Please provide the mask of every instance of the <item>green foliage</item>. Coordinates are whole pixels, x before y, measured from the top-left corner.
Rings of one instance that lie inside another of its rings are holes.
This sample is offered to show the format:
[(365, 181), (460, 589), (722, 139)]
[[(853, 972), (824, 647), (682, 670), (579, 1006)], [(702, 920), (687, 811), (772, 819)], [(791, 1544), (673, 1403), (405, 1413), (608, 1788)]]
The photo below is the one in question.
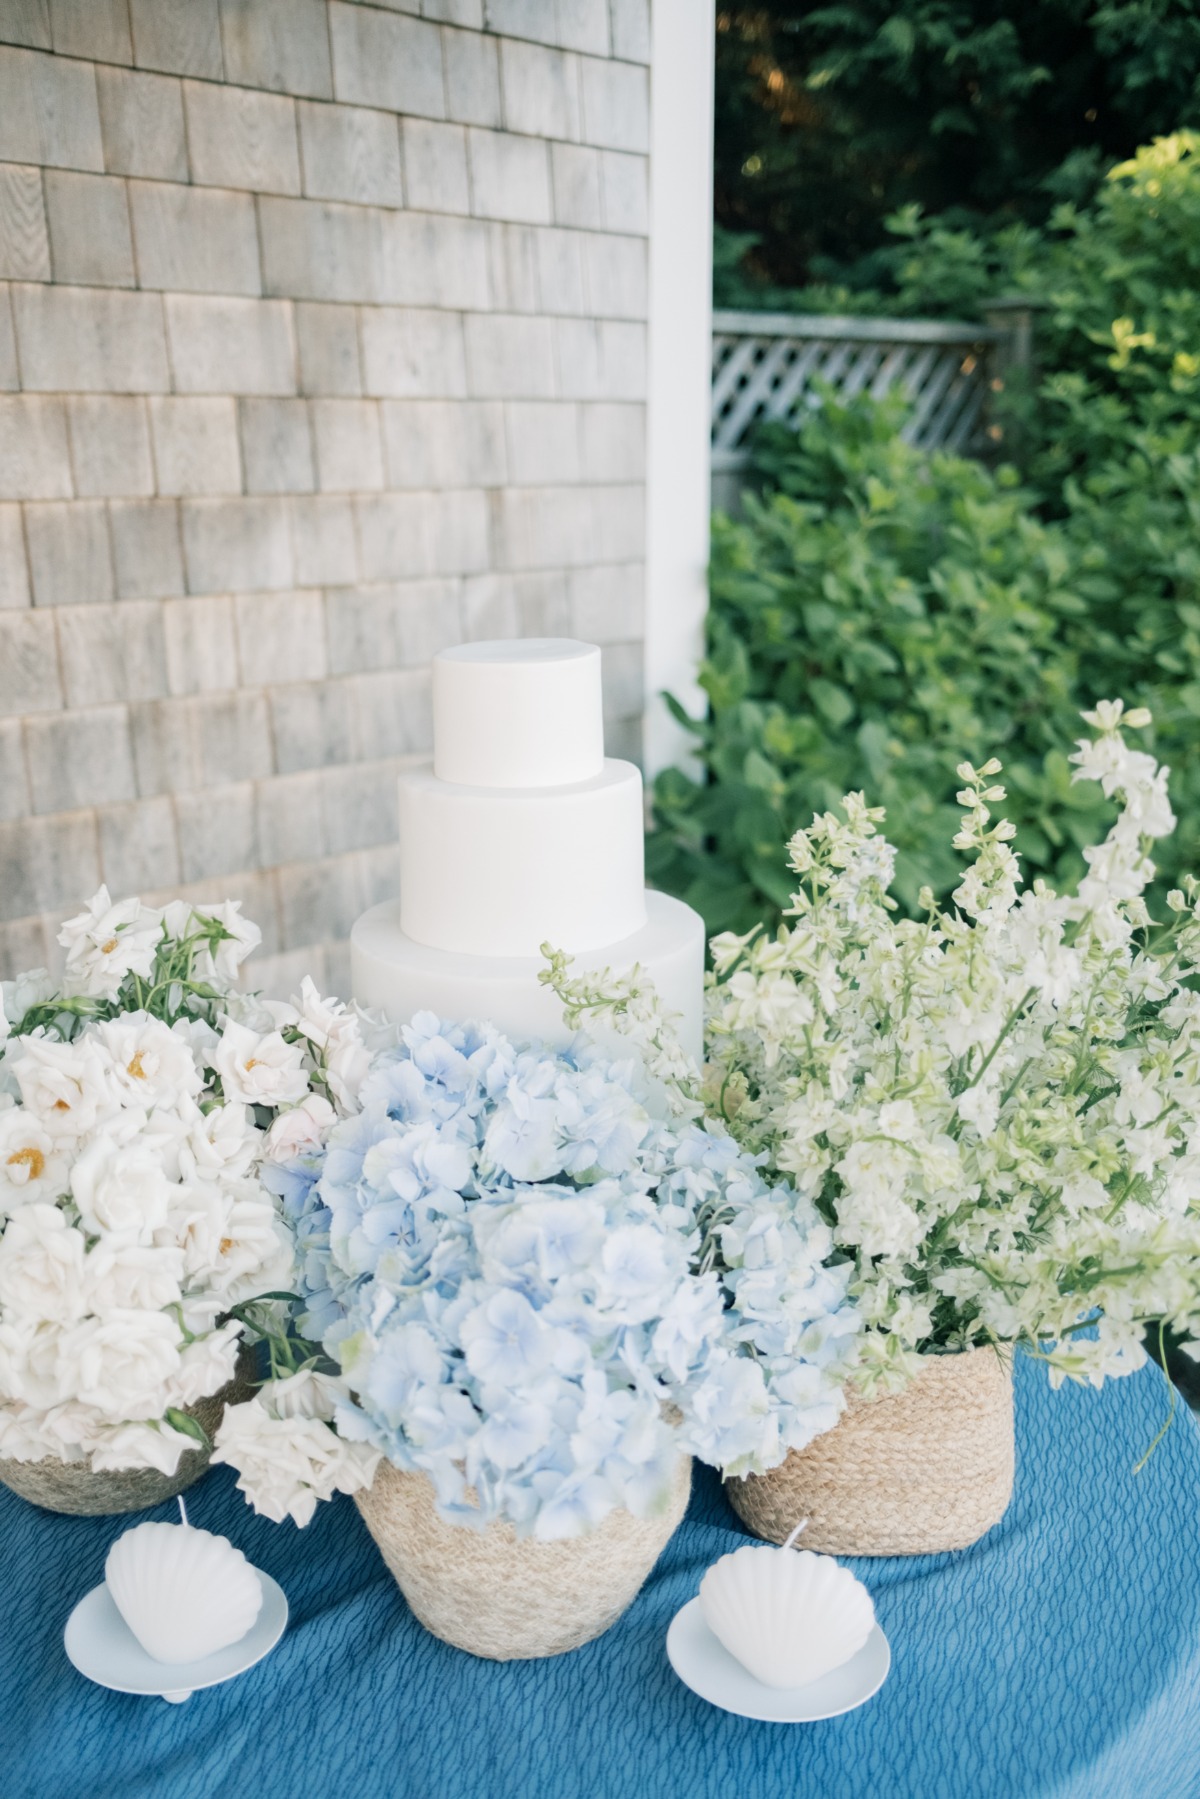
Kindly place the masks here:
[(827, 404), (796, 435), (775, 429), (758, 446), (768, 496), (748, 502), (743, 522), (715, 521), (708, 655), (702, 672), (711, 715), (696, 731), (703, 781), (673, 770), (659, 778), (650, 858), (656, 880), (695, 902), (713, 928), (745, 929), (786, 901), (782, 842), (813, 813), (855, 787), (888, 808), (888, 832), (900, 850), (897, 893), (911, 907), (922, 880), (943, 894), (952, 872), (944, 857), (958, 761), (1001, 755), (1026, 872), (1069, 882), (1078, 871), (1078, 844), (1096, 836), (1095, 791), (1070, 786), (1066, 759), (1083, 706), (1116, 695), (1155, 712), (1154, 753), (1169, 764), (1179, 828), (1162, 855), (1164, 877), (1200, 867), (1200, 135), (1183, 131), (1144, 148), (1112, 172), (1089, 207), (1061, 207), (1044, 233), (1020, 224), (984, 240), (912, 213), (895, 222), (906, 243), (898, 296), (908, 310), (970, 313), (1004, 286), (1040, 296), (1037, 384), (1017, 398), (1025, 476), (948, 456), (925, 458), (898, 441), (895, 412)]
[(764, 500), (748, 496), (744, 521), (715, 521), (708, 651), (701, 677), (711, 710), (695, 733), (707, 780), (669, 770), (655, 784), (656, 833), (649, 839), (652, 876), (699, 907), (711, 929), (747, 929), (761, 917), (775, 921), (791, 890), (782, 846), (794, 830), (856, 788), (887, 807), (887, 833), (898, 849), (896, 893), (911, 908), (925, 882), (943, 895), (957, 876), (957, 862), (947, 847), (957, 825), (955, 765), (1002, 755), (1027, 869), (1070, 878), (1080, 871), (1077, 845), (1096, 838), (1098, 796), (1094, 788), (1071, 788), (1066, 755), (1078, 730), (1076, 657), (1064, 640), (1088, 612), (1089, 564), (1060, 527), (1038, 523), (1014, 474), (948, 455), (926, 458), (899, 440), (894, 412), (861, 402), (845, 408), (828, 401), (797, 436), (776, 428), (764, 436), (759, 456), (776, 487)]
[(895, 253), (888, 243), (885, 220), (909, 205), (978, 234), (1017, 220), (1042, 224), (1057, 202), (1086, 203), (1107, 167), (1153, 135), (1200, 122), (1200, 7), (1195, 0), (853, 0), (821, 6), (806, 0), (746, 0), (717, 8), (716, 212), (721, 225), (743, 237), (741, 264), (748, 297), (722, 304), (766, 305), (753, 297), (756, 282), (794, 289), (814, 282), (891, 291)]

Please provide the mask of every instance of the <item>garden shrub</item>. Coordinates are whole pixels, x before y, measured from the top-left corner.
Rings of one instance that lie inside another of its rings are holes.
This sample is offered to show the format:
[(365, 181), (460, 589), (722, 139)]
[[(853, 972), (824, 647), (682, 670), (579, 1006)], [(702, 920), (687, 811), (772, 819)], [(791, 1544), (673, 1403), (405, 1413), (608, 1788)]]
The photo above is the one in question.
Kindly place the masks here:
[(1059, 527), (1038, 522), (1014, 474), (951, 455), (924, 456), (897, 437), (894, 411), (859, 401), (847, 407), (828, 401), (797, 435), (777, 428), (764, 436), (758, 453), (775, 486), (765, 498), (747, 496), (744, 520), (715, 520), (708, 652), (701, 673), (710, 713), (695, 733), (707, 780), (668, 770), (655, 785), (656, 831), (649, 844), (653, 878), (696, 904), (711, 928), (747, 929), (762, 916), (776, 918), (791, 889), (782, 844), (813, 813), (859, 787), (888, 809), (888, 837), (898, 848), (896, 893), (911, 908), (926, 881), (942, 894), (954, 878), (955, 766), (966, 757), (981, 763), (994, 751), (1003, 757), (1028, 866), (1058, 875), (1076, 873), (1077, 844), (1095, 836), (1097, 793), (1070, 785), (1067, 755), (1078, 724), (1076, 667), (1066, 628), (1087, 616), (1090, 560)]
[(714, 521), (708, 648), (701, 674), (710, 716), (694, 729), (701, 778), (673, 769), (657, 778), (649, 863), (656, 882), (695, 903), (712, 930), (776, 921), (788, 894), (782, 843), (813, 814), (857, 787), (888, 808), (888, 837), (899, 846), (896, 894), (911, 909), (923, 881), (943, 895), (954, 874), (945, 851), (959, 761), (1000, 755), (1025, 871), (1068, 882), (1082, 869), (1077, 846), (1095, 834), (1098, 790), (1069, 784), (1068, 756), (1082, 706), (1117, 695), (1156, 714), (1147, 747), (1168, 764), (1180, 827), (1161, 858), (1163, 879), (1200, 867), (1200, 135), (1182, 132), (1147, 147), (1115, 170), (1087, 209), (1060, 208), (1045, 234), (1017, 225), (980, 247), (934, 221), (911, 218), (900, 284), (906, 308), (929, 313), (939, 291), (967, 316), (1005, 285), (1042, 297), (1037, 389), (1015, 398), (1023, 472), (913, 450), (898, 439), (895, 409), (827, 402), (796, 433), (772, 427), (756, 446), (765, 495), (747, 498), (743, 519)]

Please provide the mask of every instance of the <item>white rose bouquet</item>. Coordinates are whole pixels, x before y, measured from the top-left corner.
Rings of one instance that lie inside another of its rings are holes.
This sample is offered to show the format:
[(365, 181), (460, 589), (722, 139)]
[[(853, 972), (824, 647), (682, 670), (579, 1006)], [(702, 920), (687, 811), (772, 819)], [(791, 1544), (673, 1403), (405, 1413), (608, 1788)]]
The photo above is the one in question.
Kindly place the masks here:
[(898, 920), (887, 892), (895, 853), (877, 831), (883, 815), (856, 794), (797, 834), (788, 848), (798, 890), (780, 934), (717, 938), (710, 992), (708, 1090), (732, 1132), (819, 1210), (852, 1272), (851, 1288), (867, 1324), (858, 1379), (866, 1392), (896, 1385), (917, 1368), (917, 1354), (1020, 1341), (1050, 1363), (1052, 1376), (1099, 1381), (1141, 1365), (1147, 1321), (1166, 1321), (1200, 1352), (1200, 885), (1169, 894), (1167, 921), (1152, 920), (1144, 895), (1154, 873), (1149, 847), (1173, 828), (1164, 768), (1126, 744), (1121, 726), (1144, 727), (1150, 716), (1109, 702), (1084, 715), (1096, 735), (1079, 743), (1074, 778), (1097, 780), (1122, 808), (1106, 840), (1084, 852), (1089, 870), (1073, 896), (1038, 883), (1022, 892), (1011, 824), (991, 821), (1000, 763), (959, 767), (964, 820), (954, 845), (974, 856), (949, 908), (924, 895), (925, 917)]
[(320, 1140), (349, 1105), (370, 1059), (359, 1016), (319, 997), (308, 981), (292, 1006), (266, 1005), (235, 991), (239, 968), (261, 936), (235, 903), (151, 908), (134, 899), (114, 905), (103, 887), (84, 912), (62, 927), (66, 974), (56, 983), (40, 970), (0, 987), (0, 1459), (86, 1462), (96, 1471), (153, 1468), (167, 1476), (206, 1433), (186, 1409), (232, 1380), (242, 1337), (264, 1320), (262, 1301), (287, 1298), (294, 1276), (293, 1246), (276, 1197), (258, 1176), (272, 1158)]

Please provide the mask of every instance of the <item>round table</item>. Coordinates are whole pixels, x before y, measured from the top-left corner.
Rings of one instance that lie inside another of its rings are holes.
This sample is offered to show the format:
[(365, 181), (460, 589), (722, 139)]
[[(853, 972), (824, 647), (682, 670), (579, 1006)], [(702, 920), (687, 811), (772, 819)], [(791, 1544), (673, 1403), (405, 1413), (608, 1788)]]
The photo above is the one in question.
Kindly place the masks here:
[(1018, 1361), (1018, 1456), (1015, 1498), (1003, 1522), (972, 1550), (943, 1556), (852, 1562), (872, 1592), (895, 1659), (885, 1688), (860, 1711), (811, 1726), (751, 1723), (710, 1708), (677, 1681), (664, 1654), (665, 1629), (713, 1559), (746, 1540), (713, 1475), (698, 1470), (689, 1514), (630, 1613), (600, 1641), (549, 1662), (495, 1664), (467, 1657), (430, 1637), (411, 1616), (348, 1500), (323, 1507), (305, 1532), (257, 1519), (219, 1468), (187, 1496), (191, 1522), (226, 1534), (285, 1588), (292, 1618), (280, 1647), (251, 1673), (178, 1706), (106, 1692), (81, 1679), (64, 1657), (61, 1630), (74, 1603), (101, 1578), (107, 1546), (132, 1520), (56, 1518), (0, 1491), (4, 1589), (0, 1651), (0, 1792), (8, 1799), (568, 1799), (1065, 1799), (1191, 1799), (1200, 1793), (1200, 1430), (1184, 1406), (1141, 1474), (1132, 1471), (1165, 1417), (1169, 1389), (1153, 1368), (1102, 1389), (1050, 1392), (1043, 1368)]

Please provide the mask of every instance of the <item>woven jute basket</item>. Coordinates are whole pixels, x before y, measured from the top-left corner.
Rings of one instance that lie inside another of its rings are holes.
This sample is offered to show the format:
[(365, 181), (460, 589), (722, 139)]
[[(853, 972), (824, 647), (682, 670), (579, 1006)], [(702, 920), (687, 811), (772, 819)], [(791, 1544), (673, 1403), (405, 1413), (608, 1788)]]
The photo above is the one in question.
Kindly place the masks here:
[[(183, 1452), (174, 1475), (165, 1475), (152, 1468), (94, 1471), (89, 1458), (69, 1463), (48, 1457), (34, 1462), (0, 1458), (0, 1483), (31, 1503), (53, 1512), (83, 1516), (113, 1515), (148, 1509), (174, 1497), (193, 1485), (209, 1468), (211, 1451), (198, 1444)], [(181, 1409), (199, 1422), (212, 1442), (226, 1407), (252, 1397), (253, 1355), (243, 1347), (234, 1380), (217, 1392)]]
[(594, 1532), (584, 1537), (546, 1542), (517, 1536), (511, 1524), (493, 1523), (482, 1530), (446, 1522), (437, 1513), (433, 1486), (424, 1475), (401, 1472), (381, 1462), (370, 1490), (355, 1495), (355, 1502), (414, 1615), (433, 1635), (473, 1655), (503, 1661), (553, 1656), (576, 1648), (605, 1632), (631, 1604), (686, 1510), (690, 1488), (690, 1460), (682, 1456), (677, 1463), (668, 1506), (661, 1516), (644, 1521), (623, 1510), (611, 1511)]
[(851, 1395), (839, 1425), (765, 1475), (730, 1480), (725, 1488), (735, 1510), (757, 1537), (781, 1544), (797, 1523), (807, 1516), (803, 1547), (828, 1553), (879, 1556), (919, 1554), (966, 1548), (1001, 1519), (1011, 1498), (1014, 1469), (1014, 1414), (1010, 1363), (988, 1346), (953, 1355), (928, 1356), (920, 1373), (903, 1391), (868, 1402)]

